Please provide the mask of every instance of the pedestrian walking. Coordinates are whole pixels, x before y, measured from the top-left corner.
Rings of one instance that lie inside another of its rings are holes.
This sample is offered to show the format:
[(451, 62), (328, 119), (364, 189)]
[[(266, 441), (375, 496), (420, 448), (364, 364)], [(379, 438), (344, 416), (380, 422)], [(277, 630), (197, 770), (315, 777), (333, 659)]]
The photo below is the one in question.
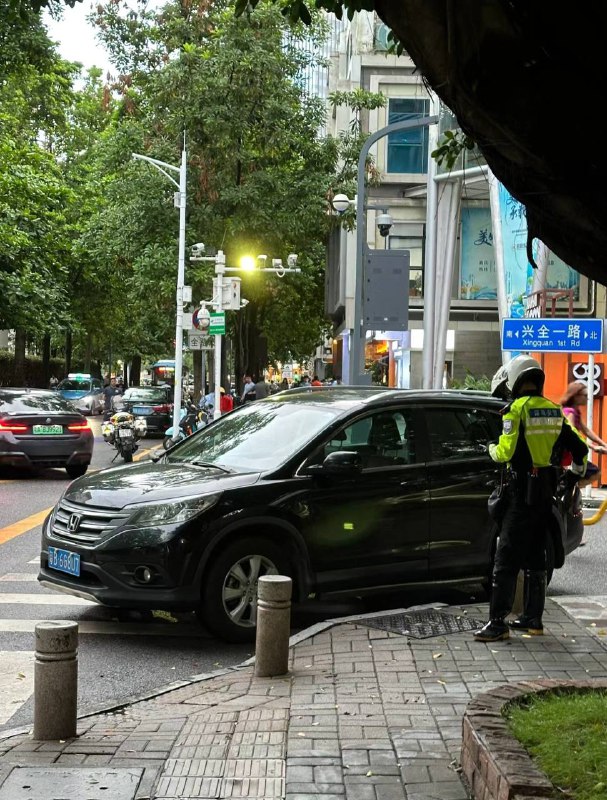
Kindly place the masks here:
[(241, 403), (249, 402), (256, 399), (255, 388), (256, 384), (252, 381), (252, 376), (247, 373), (244, 377), (244, 382), (243, 389), (241, 397)]
[(585, 383), (581, 381), (575, 381), (570, 383), (560, 400), (563, 413), (570, 423), (587, 441), (589, 449), (601, 454), (607, 454), (607, 443), (584, 423), (581, 411), (582, 407), (586, 407), (588, 399), (587, 387)]
[[(483, 642), (491, 642), (509, 638), (510, 628), (537, 635), (543, 634), (543, 616), (546, 588), (546, 534), (563, 450), (572, 453), (571, 470), (579, 476), (585, 473), (588, 447), (564, 418), (559, 406), (542, 395), (545, 373), (531, 356), (519, 356), (506, 365), (507, 385), (513, 399), (502, 417), (502, 433), (498, 442), (489, 444), (489, 454), (495, 462), (509, 465), (510, 470), (509, 499), (501, 527), (495, 557), (490, 604), (490, 620), (474, 634), (474, 639)], [(525, 595), (522, 615), (507, 624), (505, 620), (513, 605), (518, 574), (521, 568), (525, 569)]]
[(266, 398), (270, 393), (270, 386), (265, 380), (263, 376), (261, 376), (254, 386), (255, 395), (255, 399), (258, 400)]
[(109, 419), (113, 412), (113, 408), (112, 401), (115, 395), (119, 394), (116, 384), (116, 379), (112, 376), (108, 385), (104, 387), (103, 391), (104, 403), (104, 420)]
[(225, 387), (220, 387), (220, 413), (223, 414), (233, 410), (234, 406), (234, 400), (231, 394), (226, 392)]

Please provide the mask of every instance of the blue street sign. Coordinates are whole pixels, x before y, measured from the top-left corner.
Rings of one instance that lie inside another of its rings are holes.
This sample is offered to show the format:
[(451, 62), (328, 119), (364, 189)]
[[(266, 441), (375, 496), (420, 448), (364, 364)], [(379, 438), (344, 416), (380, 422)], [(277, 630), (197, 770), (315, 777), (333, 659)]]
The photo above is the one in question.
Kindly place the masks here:
[(592, 353), (601, 353), (603, 349), (603, 319), (547, 318), (508, 318), (503, 320), (502, 337), (502, 350), (517, 351)]

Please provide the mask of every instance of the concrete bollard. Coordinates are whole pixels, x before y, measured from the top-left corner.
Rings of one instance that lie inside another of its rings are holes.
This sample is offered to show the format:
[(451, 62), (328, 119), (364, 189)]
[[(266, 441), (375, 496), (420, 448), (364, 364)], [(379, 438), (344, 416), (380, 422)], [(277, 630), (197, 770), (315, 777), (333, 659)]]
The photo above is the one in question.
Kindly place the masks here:
[(34, 720), (33, 739), (38, 740), (56, 740), (76, 737), (77, 725), (77, 675), (78, 623), (73, 621), (44, 621), (35, 626), (36, 646), (34, 680)]
[(278, 575), (267, 575), (259, 578), (258, 585), (255, 669), (255, 675), (259, 677), (268, 677), (286, 674), (288, 670), (292, 581), (290, 577)]

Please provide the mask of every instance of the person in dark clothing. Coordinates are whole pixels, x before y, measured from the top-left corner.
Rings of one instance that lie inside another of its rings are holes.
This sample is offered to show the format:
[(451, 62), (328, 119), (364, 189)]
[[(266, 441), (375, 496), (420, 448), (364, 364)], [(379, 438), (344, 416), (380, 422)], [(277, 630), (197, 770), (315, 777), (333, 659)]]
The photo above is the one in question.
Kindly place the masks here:
[(103, 389), (104, 405), (104, 420), (109, 419), (113, 412), (112, 399), (119, 394), (116, 384), (116, 379), (112, 377), (109, 384)]
[[(510, 465), (509, 502), (502, 524), (495, 557), (490, 605), (490, 620), (473, 634), (476, 641), (491, 642), (508, 638), (510, 628), (536, 635), (543, 634), (542, 614), (544, 610), (546, 587), (546, 534), (563, 451), (570, 451), (572, 458), (571, 470), (578, 475), (584, 475), (588, 447), (563, 416), (560, 407), (542, 395), (545, 376), (538, 363), (531, 356), (518, 356), (507, 365), (507, 385), (513, 399), (503, 416), (503, 428), (499, 441), (489, 445), (489, 454), (494, 461)], [(507, 624), (505, 619), (513, 607), (518, 571), (525, 568), (525, 591), (523, 615)]]

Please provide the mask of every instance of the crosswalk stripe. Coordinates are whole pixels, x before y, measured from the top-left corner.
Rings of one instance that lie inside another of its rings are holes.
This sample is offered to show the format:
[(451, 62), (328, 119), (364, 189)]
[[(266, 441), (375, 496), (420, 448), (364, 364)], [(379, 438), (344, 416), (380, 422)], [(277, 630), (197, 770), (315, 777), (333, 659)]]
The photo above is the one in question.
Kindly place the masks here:
[[(209, 634), (196, 624), (162, 623), (124, 623), (111, 621), (77, 620), (79, 634), (159, 636), (170, 637), (209, 638)], [(0, 633), (34, 633), (36, 625), (43, 621), (39, 619), (2, 619), (0, 623)], [(3, 663), (0, 675), (0, 680), (6, 668)]]
[(0, 576), (0, 581), (15, 582), (28, 582), (37, 581), (37, 573), (7, 573), (4, 575)]
[(49, 508), (30, 516), (10, 525), (0, 529), (0, 544), (4, 543), (20, 535), (41, 525), (46, 517), (52, 509)]
[(0, 725), (8, 722), (16, 711), (30, 696), (33, 692), (34, 686), (34, 651), (0, 651), (0, 661), (2, 668), (0, 675)]
[(53, 594), (39, 593), (35, 594), (15, 593), (0, 593), (0, 604), (14, 604), (57, 605), (98, 606), (95, 602), (63, 593)]

